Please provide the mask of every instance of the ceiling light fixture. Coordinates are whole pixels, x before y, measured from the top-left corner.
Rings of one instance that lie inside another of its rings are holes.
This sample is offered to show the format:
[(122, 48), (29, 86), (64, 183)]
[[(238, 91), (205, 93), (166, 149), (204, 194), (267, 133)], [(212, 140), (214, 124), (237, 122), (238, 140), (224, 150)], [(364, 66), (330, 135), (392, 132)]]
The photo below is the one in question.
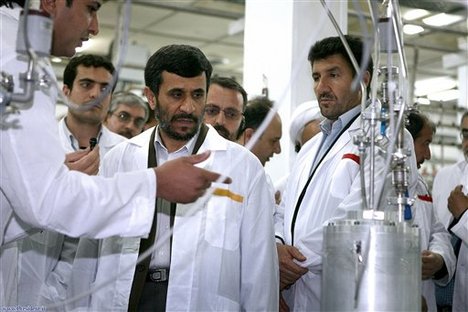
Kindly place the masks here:
[(403, 14), (403, 18), (406, 20), (410, 21), (415, 20), (421, 18), (430, 14), (430, 12), (426, 10), (422, 9), (411, 9), (413, 10), (408, 10), (407, 12)]
[(430, 100), (426, 98), (422, 97), (418, 97), (416, 100), (417, 103), (423, 105), (430, 105)]
[(414, 35), (420, 33), (424, 31), (424, 29), (422, 26), (410, 24), (407, 24), (403, 26), (403, 32), (407, 35)]
[(434, 15), (423, 19), (423, 22), (427, 25), (439, 27), (444, 26), (450, 25), (457, 22), (462, 20), (463, 18), (462, 16), (443, 13), (439, 13), (439, 14)]
[(445, 76), (443, 77), (439, 77), (421, 80), (415, 82), (415, 96), (420, 97), (418, 96), (423, 96), (434, 93), (452, 89), (457, 86), (457, 81), (450, 77)]
[(455, 100), (459, 98), (460, 96), (460, 91), (457, 89), (451, 89), (453, 90), (448, 90), (440, 92), (429, 94), (428, 95), (428, 99), (433, 101), (446, 102)]

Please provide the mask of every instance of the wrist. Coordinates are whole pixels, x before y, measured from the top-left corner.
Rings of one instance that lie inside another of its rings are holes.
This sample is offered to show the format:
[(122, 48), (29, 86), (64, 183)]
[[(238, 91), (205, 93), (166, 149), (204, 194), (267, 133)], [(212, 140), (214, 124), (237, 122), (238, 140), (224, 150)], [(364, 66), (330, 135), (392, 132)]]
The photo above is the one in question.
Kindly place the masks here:
[(464, 209), (459, 209), (459, 210), (456, 216), (455, 214), (454, 216), (456, 220), (460, 220), (463, 216), (464, 214), (468, 209), (466, 206)]

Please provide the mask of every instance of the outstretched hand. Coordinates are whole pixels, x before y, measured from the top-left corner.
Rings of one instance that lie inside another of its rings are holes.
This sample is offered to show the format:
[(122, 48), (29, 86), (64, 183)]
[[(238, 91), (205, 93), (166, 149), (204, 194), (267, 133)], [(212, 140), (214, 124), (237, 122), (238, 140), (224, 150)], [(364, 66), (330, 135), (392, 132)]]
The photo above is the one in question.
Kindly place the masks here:
[[(216, 181), (220, 178), (221, 174), (197, 167), (195, 165), (209, 158), (210, 152), (208, 151), (201, 154), (182, 157), (166, 162), (162, 165), (154, 168), (157, 178), (157, 196), (172, 202), (183, 203), (188, 203), (193, 202), (203, 195), (211, 185), (211, 183)], [(229, 177), (221, 182), (228, 184), (232, 182)]]

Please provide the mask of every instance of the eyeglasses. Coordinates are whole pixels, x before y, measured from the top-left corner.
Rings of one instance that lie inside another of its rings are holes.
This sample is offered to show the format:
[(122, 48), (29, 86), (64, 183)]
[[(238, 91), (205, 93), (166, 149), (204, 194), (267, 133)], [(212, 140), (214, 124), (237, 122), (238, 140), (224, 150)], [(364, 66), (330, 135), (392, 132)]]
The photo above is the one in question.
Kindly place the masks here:
[(462, 128), (460, 134), (460, 138), (463, 140), (468, 140), (468, 129), (464, 128)]
[(222, 111), (223, 111), (225, 118), (231, 120), (236, 120), (240, 118), (242, 114), (243, 113), (234, 108), (228, 108), (222, 109), (219, 107), (215, 105), (208, 105), (206, 106), (205, 107), (205, 114), (210, 117), (215, 117)]
[(137, 117), (135, 118), (128, 113), (124, 111), (120, 111), (122, 112), (115, 113), (111, 113), (111, 115), (116, 116), (119, 120), (121, 122), (126, 124), (130, 122), (133, 122), (134, 126), (138, 128), (142, 128), (146, 122), (144, 118), (140, 117)]

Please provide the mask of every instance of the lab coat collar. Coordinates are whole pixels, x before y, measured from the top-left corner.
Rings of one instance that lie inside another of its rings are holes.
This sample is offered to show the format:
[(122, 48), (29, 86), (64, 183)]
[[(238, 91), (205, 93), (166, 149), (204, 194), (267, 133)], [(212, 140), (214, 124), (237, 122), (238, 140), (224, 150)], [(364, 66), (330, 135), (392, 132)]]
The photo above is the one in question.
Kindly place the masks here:
[[(206, 138), (204, 142), (200, 148), (198, 154), (208, 150), (214, 151), (227, 150), (228, 141), (218, 134), (218, 133), (211, 125), (207, 125), (209, 129)], [(151, 136), (151, 134), (155, 127), (153, 127), (134, 137), (129, 140), (129, 144), (133, 144), (140, 147), (147, 146)]]

